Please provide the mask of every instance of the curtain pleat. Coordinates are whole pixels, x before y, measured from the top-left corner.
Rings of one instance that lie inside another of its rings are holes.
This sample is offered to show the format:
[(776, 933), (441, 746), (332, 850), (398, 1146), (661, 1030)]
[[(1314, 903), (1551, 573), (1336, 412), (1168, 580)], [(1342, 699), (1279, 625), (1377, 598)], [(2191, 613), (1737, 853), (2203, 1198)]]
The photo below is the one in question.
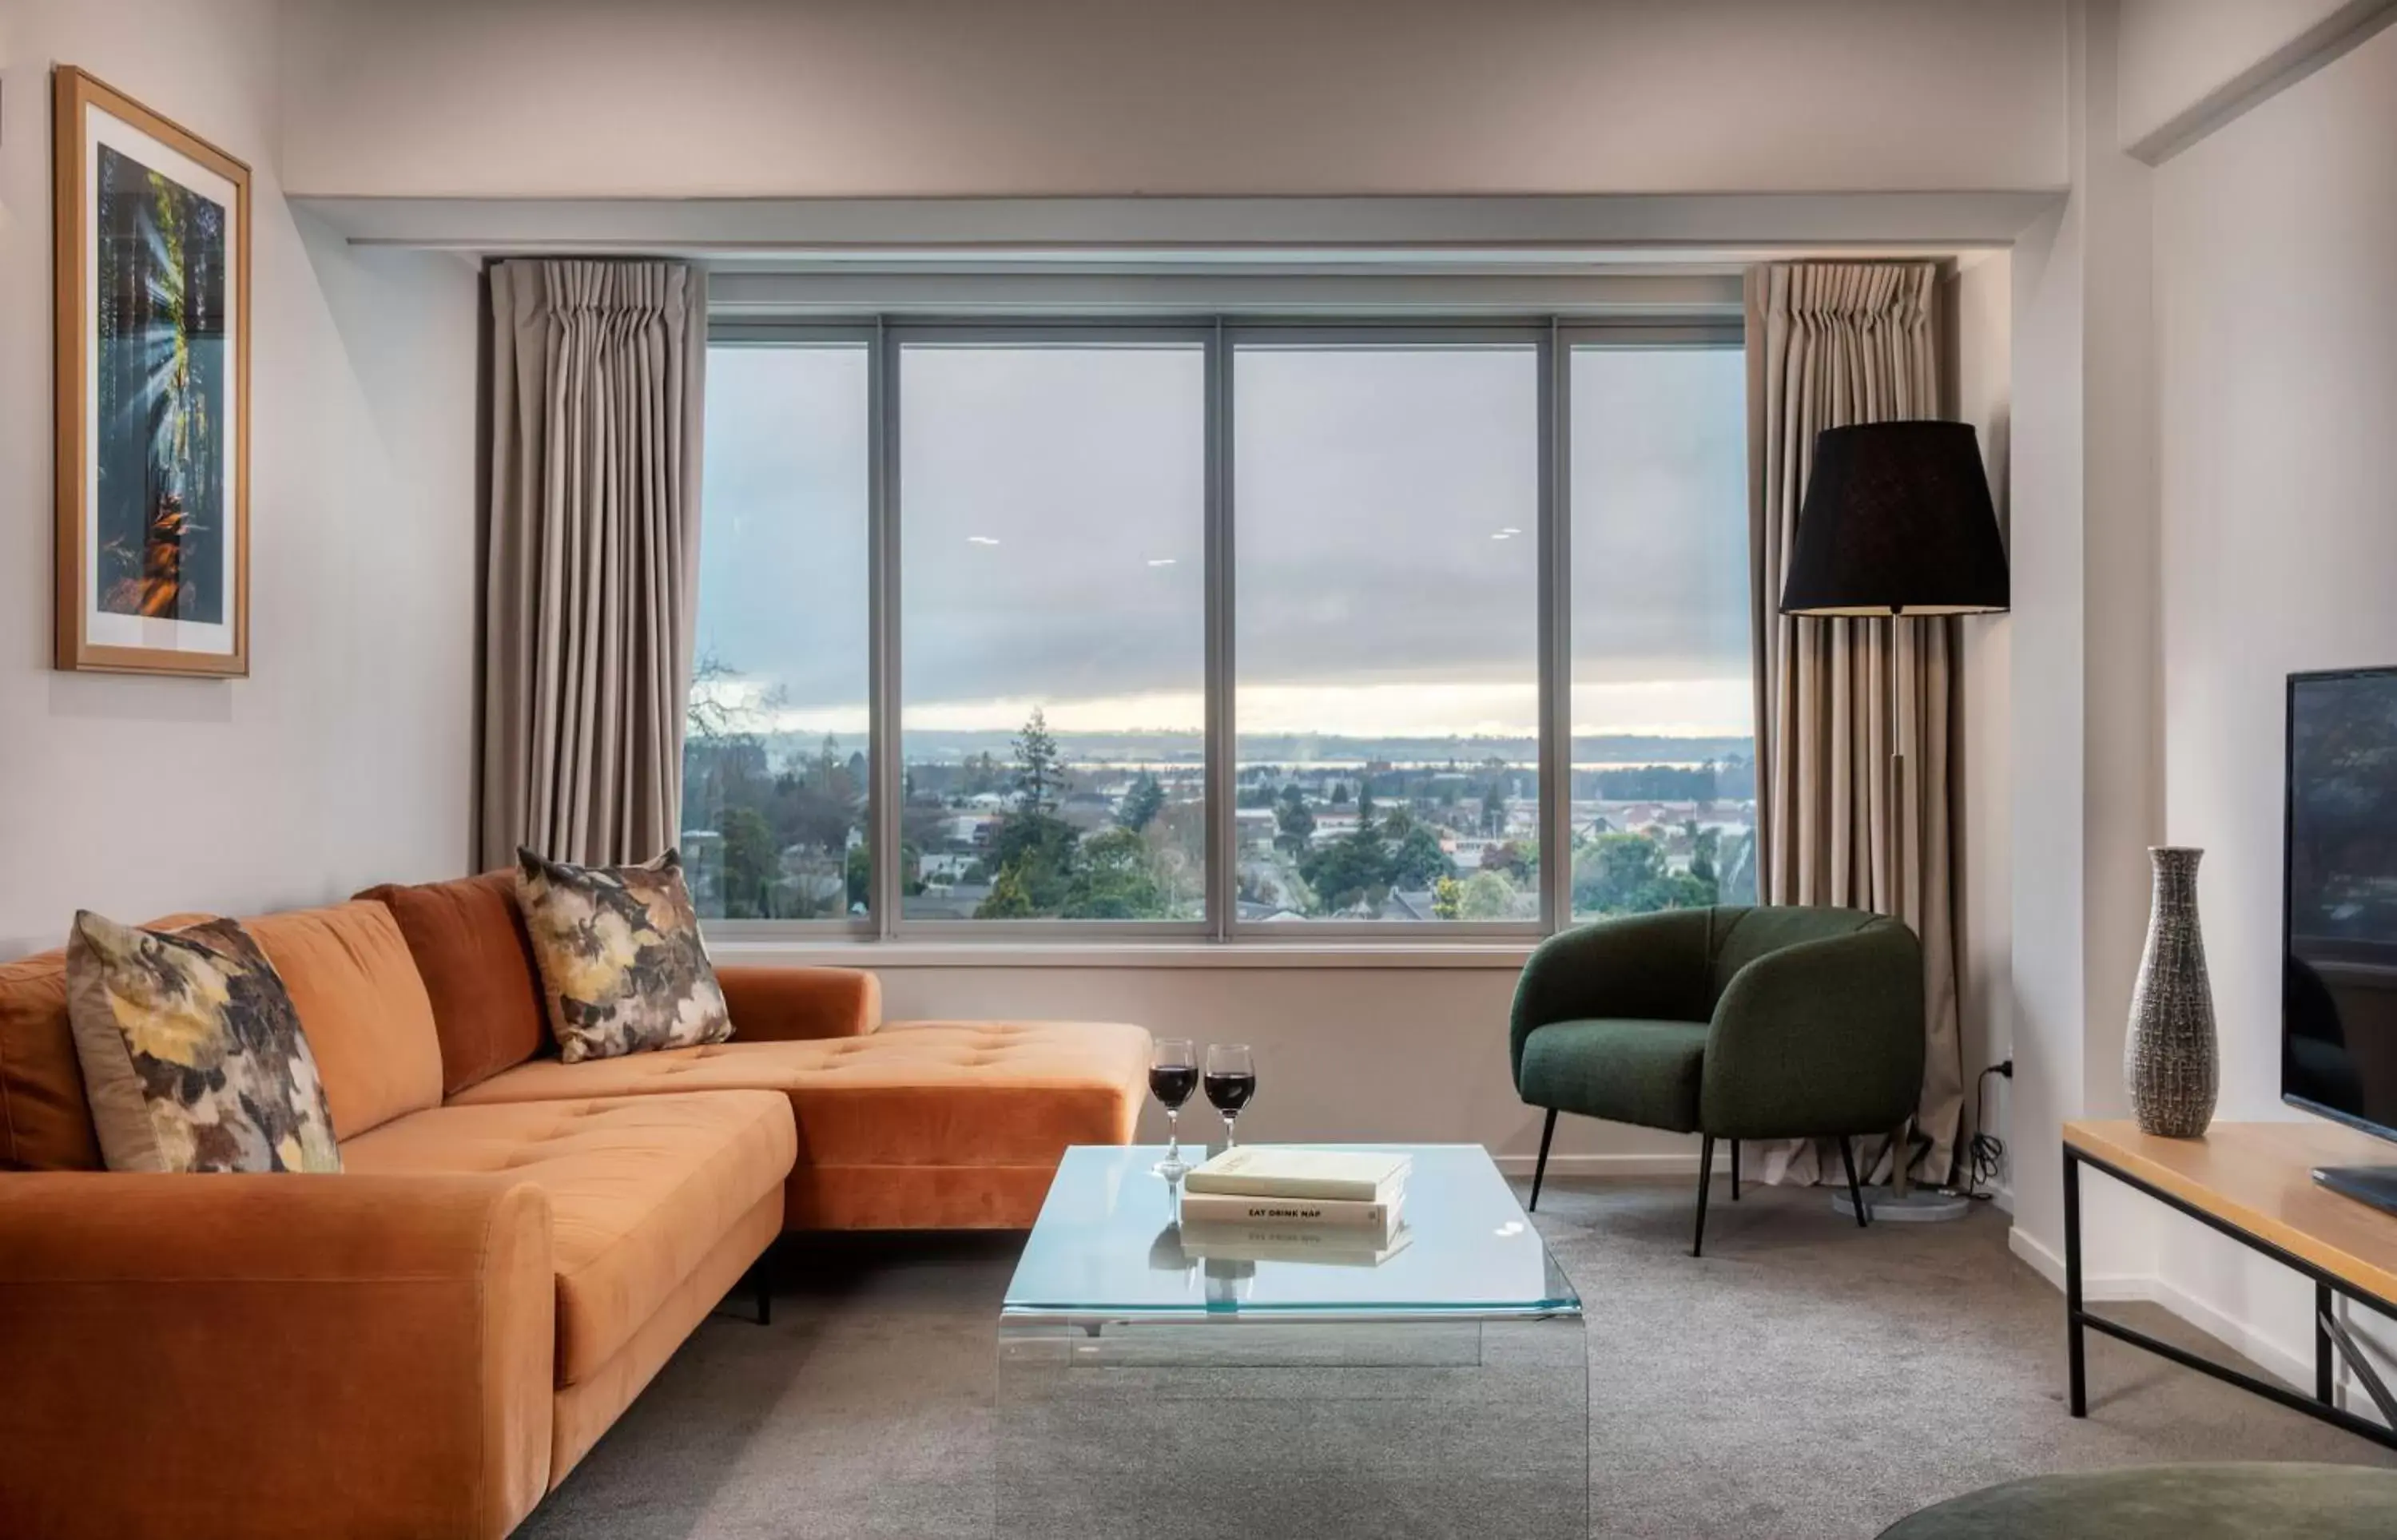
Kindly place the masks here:
[(684, 698), (689, 685), (699, 534), (700, 418), (705, 348), (704, 273), (684, 263), (529, 259), (498, 262), (489, 272), (492, 316), (490, 501), (486, 554), (483, 744), (476, 845), (484, 867), (512, 864), (519, 843), (578, 864), (645, 860), (673, 843), (679, 820)]
[[(1959, 657), (1952, 617), (1909, 620), (1787, 617), (1777, 608), (1818, 431), (1852, 423), (1940, 417), (1935, 267), (1928, 263), (1768, 263), (1748, 276), (1754, 629), (1759, 684), (1761, 895), (1766, 903), (1841, 905), (1901, 917), (1922, 938), (1925, 962), (1927, 1055), (1917, 1126), (1931, 1141), (1910, 1175), (1927, 1183), (1948, 1179), (1962, 1113), (1962, 1071), (1954, 954), (1955, 904), (1950, 847), (1956, 794), (1948, 746)], [(1839, 1170), (1836, 1154), (1798, 1142), (1767, 1152), (1766, 1180), (1814, 1181)], [(1891, 785), (1892, 648), (1905, 775), (1894, 803)]]

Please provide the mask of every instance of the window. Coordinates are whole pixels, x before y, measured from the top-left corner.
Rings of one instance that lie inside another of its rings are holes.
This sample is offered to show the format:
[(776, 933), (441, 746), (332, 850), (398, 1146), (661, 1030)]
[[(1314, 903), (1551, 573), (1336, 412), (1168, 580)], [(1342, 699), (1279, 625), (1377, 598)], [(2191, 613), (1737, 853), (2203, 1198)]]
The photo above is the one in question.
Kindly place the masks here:
[(1202, 344), (909, 343), (899, 350), (901, 645), (905, 777), (901, 835), (904, 916), (912, 920), (1202, 921), (1205, 902), (1205, 352)]
[(699, 604), (685, 739), (682, 850), (694, 903), (703, 918), (821, 920), (870, 913), (868, 578), (868, 346), (855, 343), (800, 346), (711, 345), (705, 402)]
[(1577, 918), (1756, 899), (1755, 788), (1747, 501), (1744, 354), (1737, 349), (1580, 346), (1571, 350), (1572, 910)]
[(852, 325), (718, 320), (709, 363), (696, 671), (689, 704), (683, 839), (696, 902), (711, 923), (808, 923), (877, 936), (1168, 936), (1271, 940), (1331, 934), (1533, 936), (1586, 917), (1755, 897), (1756, 858), (1744, 362), (1734, 326), (1547, 322), (1323, 325), (1208, 318), (1160, 323), (891, 320)]
[(1539, 348), (1527, 341), (1504, 345), (1243, 344), (1235, 354), (1237, 797), (1242, 817), (1238, 896), (1242, 920), (1536, 921), (1540, 917), (1538, 754)]

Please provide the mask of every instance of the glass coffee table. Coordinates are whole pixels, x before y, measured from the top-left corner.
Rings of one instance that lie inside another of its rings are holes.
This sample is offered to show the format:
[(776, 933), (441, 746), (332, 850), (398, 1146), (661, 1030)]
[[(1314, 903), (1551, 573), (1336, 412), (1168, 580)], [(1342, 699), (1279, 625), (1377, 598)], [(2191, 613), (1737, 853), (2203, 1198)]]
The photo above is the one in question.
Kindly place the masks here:
[(1582, 1537), (1587, 1535), (1587, 1371), (1581, 1302), (1483, 1148), (1468, 1145), (1375, 1146), (1413, 1156), (1399, 1236), (1378, 1262), (1307, 1233), (1182, 1232), (1176, 1188), (1152, 1173), (1160, 1147), (1076, 1147), (1066, 1152), (1005, 1296), (998, 1331), (996, 1517), (1000, 1536), (1055, 1540), (1296, 1535)]

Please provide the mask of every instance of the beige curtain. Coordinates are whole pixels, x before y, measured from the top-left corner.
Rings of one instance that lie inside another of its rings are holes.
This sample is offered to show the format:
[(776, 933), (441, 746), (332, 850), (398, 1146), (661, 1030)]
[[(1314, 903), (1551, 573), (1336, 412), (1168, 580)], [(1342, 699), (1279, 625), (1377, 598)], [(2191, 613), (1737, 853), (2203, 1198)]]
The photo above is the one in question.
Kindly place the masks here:
[(482, 758), (477, 843), (485, 867), (512, 864), (519, 843), (563, 861), (609, 863), (649, 858), (673, 843), (678, 822), (684, 698), (690, 672), (699, 524), (700, 426), (706, 314), (703, 272), (663, 260), (524, 260), (501, 261), (490, 269), (489, 496), (485, 557)]
[[(1950, 1172), (1962, 1103), (1954, 943), (1951, 716), (1958, 657), (1953, 618), (1832, 619), (1784, 617), (1777, 609), (1817, 431), (1856, 422), (1941, 417), (1935, 269), (1931, 263), (1817, 263), (1765, 264), (1748, 275), (1752, 561), (1757, 657), (1761, 896), (1766, 903), (1841, 905), (1900, 916), (1922, 937), (1926, 965), (1926, 1069), (1917, 1121), (1931, 1145), (1909, 1173), (1915, 1181), (1946, 1182)], [(1767, 1152), (1767, 1180), (1839, 1179), (1837, 1152), (1797, 1144)], [(1890, 776), (1893, 646), (1903, 763), (1902, 787), (1893, 806)], [(1888, 1163), (1877, 1160), (1872, 1180), (1886, 1179)]]

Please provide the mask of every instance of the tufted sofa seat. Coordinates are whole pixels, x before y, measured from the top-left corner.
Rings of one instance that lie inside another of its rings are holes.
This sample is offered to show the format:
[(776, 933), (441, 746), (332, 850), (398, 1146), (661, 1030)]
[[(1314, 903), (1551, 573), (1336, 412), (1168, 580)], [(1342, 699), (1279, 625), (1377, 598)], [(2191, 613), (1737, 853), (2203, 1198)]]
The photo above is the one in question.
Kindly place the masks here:
[(780, 1229), (780, 1189), (796, 1149), (791, 1122), (779, 1096), (754, 1092), (437, 1108), (408, 1114), (342, 1145), (344, 1172), (356, 1175), (493, 1174), (535, 1184), (548, 1196), (556, 1291), (556, 1383), (569, 1387), (592, 1379), (716, 1252), (733, 1258), (732, 1272), (706, 1301), (711, 1305)]
[(1121, 1144), (1130, 1140), (1146, 1066), (1149, 1036), (1138, 1027), (1105, 1023), (981, 1021), (895, 1023), (852, 1038), (727, 1043), (568, 1065), (550, 1057), (521, 1064), (457, 1094), (457, 1108), (545, 1102), (564, 1095), (625, 1096), (761, 1087), (786, 1095), (797, 1122), (799, 1148), (785, 1188), (784, 1226), (795, 1228), (1024, 1228), (1036, 1217), (1063, 1151), (1069, 1144)]

